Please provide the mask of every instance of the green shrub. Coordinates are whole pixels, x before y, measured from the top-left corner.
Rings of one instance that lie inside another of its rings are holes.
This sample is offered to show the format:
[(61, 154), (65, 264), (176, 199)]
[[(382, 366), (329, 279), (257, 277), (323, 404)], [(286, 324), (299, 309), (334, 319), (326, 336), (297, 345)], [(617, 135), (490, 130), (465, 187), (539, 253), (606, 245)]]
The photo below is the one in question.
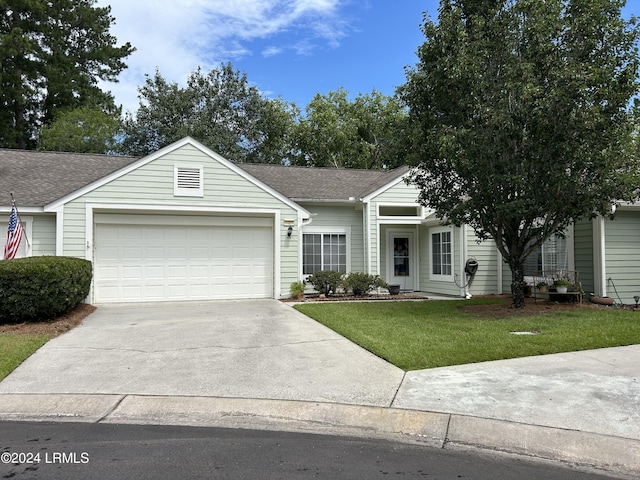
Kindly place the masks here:
[(313, 286), (315, 290), (322, 294), (329, 295), (336, 292), (342, 285), (343, 274), (341, 272), (329, 270), (322, 270), (315, 273), (308, 278), (308, 282)]
[(300, 298), (304, 295), (305, 287), (304, 283), (301, 281), (297, 281), (290, 284), (290, 291), (293, 297), (296, 298)]
[(351, 272), (344, 280), (344, 285), (346, 289), (351, 289), (354, 295), (358, 296), (362, 296), (368, 293), (372, 290), (379, 287), (383, 288), (387, 288), (387, 283), (382, 280), (379, 276), (358, 272)]
[(89, 293), (92, 275), (92, 266), (90, 261), (68, 257), (42, 256), (0, 261), (0, 323), (17, 323), (25, 321), (37, 321), (51, 319), (72, 309), (84, 300)]

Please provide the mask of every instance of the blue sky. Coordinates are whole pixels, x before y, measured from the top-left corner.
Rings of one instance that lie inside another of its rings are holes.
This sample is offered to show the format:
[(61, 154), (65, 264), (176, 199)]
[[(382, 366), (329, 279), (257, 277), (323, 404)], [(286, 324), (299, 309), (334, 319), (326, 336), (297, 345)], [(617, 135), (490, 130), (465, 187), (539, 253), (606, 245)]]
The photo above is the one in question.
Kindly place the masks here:
[[(439, 0), (119, 0), (98, 0), (98, 6), (111, 5), (116, 22), (112, 30), (119, 43), (129, 41), (137, 50), (127, 61), (129, 68), (121, 75), (119, 84), (102, 85), (114, 93), (116, 100), (127, 111), (134, 111), (138, 107), (137, 88), (143, 84), (145, 74), (153, 74), (157, 68), (165, 79), (183, 84), (188, 75), (200, 66), (206, 71), (228, 60), (238, 69), (246, 73), (250, 82), (270, 97), (282, 96), (286, 100), (294, 102), (303, 110), (316, 93), (326, 94), (343, 86), (354, 97), (360, 93), (370, 93), (374, 88), (390, 96), (405, 80), (404, 67), (416, 65), (416, 49), (425, 40), (420, 30), (423, 11), (436, 20)], [(640, 0), (629, 0), (623, 15), (640, 15)]]

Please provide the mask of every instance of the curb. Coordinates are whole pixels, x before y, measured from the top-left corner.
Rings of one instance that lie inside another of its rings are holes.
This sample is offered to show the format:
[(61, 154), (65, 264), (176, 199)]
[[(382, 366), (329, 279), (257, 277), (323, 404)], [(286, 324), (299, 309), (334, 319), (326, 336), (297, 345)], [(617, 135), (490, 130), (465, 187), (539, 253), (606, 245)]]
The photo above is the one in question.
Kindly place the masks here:
[(436, 448), (459, 449), (483, 449), (569, 463), (599, 469), (618, 474), (640, 476), (640, 441), (632, 439), (462, 415), (392, 408), (312, 402), (256, 399), (206, 397), (68, 394), (57, 395), (43, 394), (1, 394), (0, 399), (0, 420), (26, 421), (84, 422), (95, 423), (244, 428), (379, 438), (421, 444)]

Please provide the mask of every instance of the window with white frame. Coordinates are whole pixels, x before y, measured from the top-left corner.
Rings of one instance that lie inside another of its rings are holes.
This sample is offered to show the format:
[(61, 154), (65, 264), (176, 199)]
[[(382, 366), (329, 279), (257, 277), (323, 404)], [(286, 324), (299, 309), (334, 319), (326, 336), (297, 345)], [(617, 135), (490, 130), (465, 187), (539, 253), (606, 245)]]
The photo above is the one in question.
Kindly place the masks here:
[(448, 280), (453, 279), (453, 239), (451, 229), (439, 229), (435, 230), (431, 230), (430, 238), (431, 254), (431, 277), (435, 279)]
[(531, 254), (525, 259), (524, 266), (525, 275), (534, 275), (540, 272), (559, 270), (569, 270), (569, 254), (567, 238), (563, 238), (557, 235), (553, 235), (548, 239)]
[(321, 270), (333, 270), (347, 273), (347, 233), (303, 233), (303, 275), (310, 275)]

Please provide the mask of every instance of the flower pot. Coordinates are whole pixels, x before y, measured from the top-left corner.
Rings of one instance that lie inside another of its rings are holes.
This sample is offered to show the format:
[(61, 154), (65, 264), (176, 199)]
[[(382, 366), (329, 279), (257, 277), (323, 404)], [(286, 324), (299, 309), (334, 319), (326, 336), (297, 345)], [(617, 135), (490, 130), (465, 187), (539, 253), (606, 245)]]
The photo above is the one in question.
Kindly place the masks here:
[(568, 287), (566, 286), (557, 286), (556, 289), (557, 293), (563, 294), (568, 292)]
[(396, 284), (392, 285), (388, 285), (388, 288), (390, 295), (398, 295), (400, 291), (400, 286), (399, 284)]
[(540, 294), (546, 294), (548, 291), (548, 286), (542, 286), (538, 288)]

